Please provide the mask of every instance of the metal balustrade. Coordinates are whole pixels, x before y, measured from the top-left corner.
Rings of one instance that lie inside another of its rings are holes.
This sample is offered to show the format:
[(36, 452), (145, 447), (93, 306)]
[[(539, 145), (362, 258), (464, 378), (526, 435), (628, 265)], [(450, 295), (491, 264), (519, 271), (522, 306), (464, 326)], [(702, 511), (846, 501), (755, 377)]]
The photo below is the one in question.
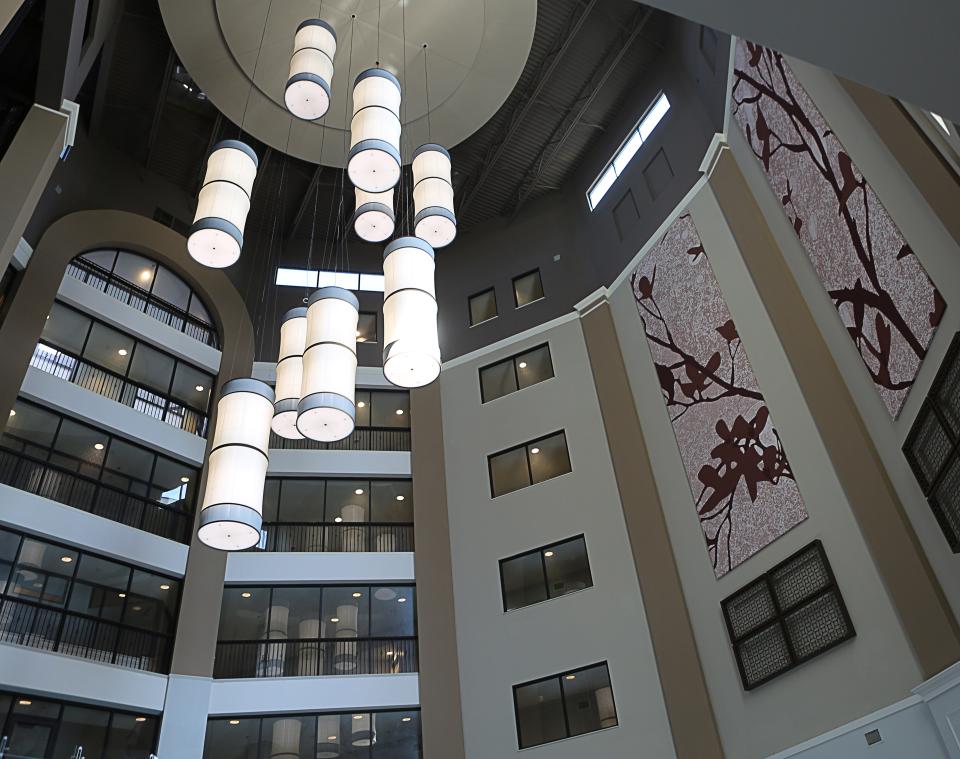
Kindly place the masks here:
[(382, 522), (346, 523), (264, 522), (260, 543), (249, 550), (267, 552), (410, 552), (414, 550), (414, 532), (412, 523), (388, 523)]
[(327, 443), (308, 439), (292, 440), (280, 437), (271, 431), (269, 447), (273, 449), (296, 450), (338, 450), (361, 451), (411, 451), (410, 428), (364, 427), (357, 427), (353, 433), (343, 440)]
[(195, 317), (184, 310), (154, 295), (142, 288), (85, 259), (76, 258), (67, 266), (67, 274), (150, 316), (156, 320), (209, 346), (219, 349), (219, 341), (216, 331), (212, 325)]
[(30, 366), (123, 404), (146, 415), (163, 421), (175, 427), (202, 437), (206, 437), (208, 422), (207, 414), (177, 402), (171, 398), (138, 384), (119, 374), (89, 362), (69, 352), (39, 341), (30, 362)]
[(168, 671), (171, 641), (168, 637), (125, 625), (110, 622), (96, 617), (51, 607), (29, 601), (0, 596), (0, 641), (37, 649), (61, 653), (94, 661), (140, 670), (160, 673)]
[(68, 470), (23, 454), (0, 448), (0, 483), (71, 506), (95, 515), (183, 543), (188, 543), (193, 516), (189, 511), (177, 509), (111, 487)]
[(310, 638), (277, 640), (218, 641), (213, 677), (222, 679), (309, 676), (379, 675), (418, 672), (417, 638), (412, 637), (398, 638)]

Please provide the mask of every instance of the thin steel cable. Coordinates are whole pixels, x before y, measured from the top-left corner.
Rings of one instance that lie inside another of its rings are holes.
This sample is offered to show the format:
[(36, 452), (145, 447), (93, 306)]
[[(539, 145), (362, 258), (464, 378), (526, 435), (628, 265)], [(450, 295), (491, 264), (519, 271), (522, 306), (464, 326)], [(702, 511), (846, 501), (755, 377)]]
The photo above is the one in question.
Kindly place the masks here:
[(273, 4), (273, 0), (270, 0), (268, 6), (257, 54), (249, 88), (238, 132), (242, 135), (246, 115), (249, 104), (262, 51), (267, 22), (269, 19)]

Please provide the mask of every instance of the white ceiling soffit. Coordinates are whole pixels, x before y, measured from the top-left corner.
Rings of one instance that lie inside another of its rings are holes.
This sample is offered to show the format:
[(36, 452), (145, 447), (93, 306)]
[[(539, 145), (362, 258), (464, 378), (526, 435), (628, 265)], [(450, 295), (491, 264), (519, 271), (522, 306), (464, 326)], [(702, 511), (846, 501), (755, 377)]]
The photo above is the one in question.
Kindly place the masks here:
[[(330, 110), (320, 122), (305, 122), (291, 117), (282, 104), (296, 27), (302, 20), (317, 16), (320, 0), (160, 0), (161, 14), (177, 54), (196, 83), (223, 114), (237, 125), (245, 118), (243, 130), (273, 148), (314, 163), (343, 167), (349, 142), (350, 94), (356, 74), (377, 62), (397, 76), (403, 85), (403, 158), (407, 163), (415, 147), (430, 140), (450, 148), (466, 139), (492, 117), (515, 87), (530, 51), (537, 19), (537, 0), (324, 0), (322, 17), (336, 28), (338, 40)], [(430, 118), (428, 131), (423, 43), (428, 44)], [(404, 16), (406, 27), (406, 64), (402, 31)], [(378, 12), (380, 16), (378, 59)]]

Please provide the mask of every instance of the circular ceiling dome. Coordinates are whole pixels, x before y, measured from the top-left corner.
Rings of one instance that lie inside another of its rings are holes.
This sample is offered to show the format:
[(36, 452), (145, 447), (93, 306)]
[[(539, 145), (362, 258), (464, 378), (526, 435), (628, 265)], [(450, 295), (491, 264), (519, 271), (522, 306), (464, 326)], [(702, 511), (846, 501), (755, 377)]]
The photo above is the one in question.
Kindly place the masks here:
[(329, 110), (319, 121), (306, 121), (290, 116), (284, 99), (296, 29), (304, 20), (316, 17), (320, 4), (315, 0), (203, 0), (194, 4), (175, 0), (159, 0), (165, 24), (178, 56), (196, 83), (225, 116), (268, 146), (302, 159), (331, 166), (344, 166), (349, 146), (350, 98), (354, 81), (360, 72), (378, 65), (398, 77), (403, 88), (401, 153), (406, 164), (417, 146), (432, 141), (450, 148), (467, 138), (493, 116), (516, 85), (530, 51), (536, 23), (537, 0), (324, 0), (322, 17), (335, 31), (337, 40)]

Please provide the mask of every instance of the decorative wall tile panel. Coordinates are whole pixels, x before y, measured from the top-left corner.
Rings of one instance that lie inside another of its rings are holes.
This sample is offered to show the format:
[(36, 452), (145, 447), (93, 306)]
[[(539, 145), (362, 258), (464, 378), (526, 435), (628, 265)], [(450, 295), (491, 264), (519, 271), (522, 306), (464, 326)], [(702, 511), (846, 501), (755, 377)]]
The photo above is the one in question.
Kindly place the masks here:
[(691, 217), (687, 214), (674, 221), (659, 244), (644, 257), (632, 276), (633, 292), (686, 472), (716, 576), (720, 577), (805, 519), (807, 514), (788, 461), (719, 286)]
[(732, 114), (745, 136), (839, 314), (892, 418), (898, 415), (947, 305), (874, 191), (853, 162), (780, 53), (738, 39), (735, 55)]

